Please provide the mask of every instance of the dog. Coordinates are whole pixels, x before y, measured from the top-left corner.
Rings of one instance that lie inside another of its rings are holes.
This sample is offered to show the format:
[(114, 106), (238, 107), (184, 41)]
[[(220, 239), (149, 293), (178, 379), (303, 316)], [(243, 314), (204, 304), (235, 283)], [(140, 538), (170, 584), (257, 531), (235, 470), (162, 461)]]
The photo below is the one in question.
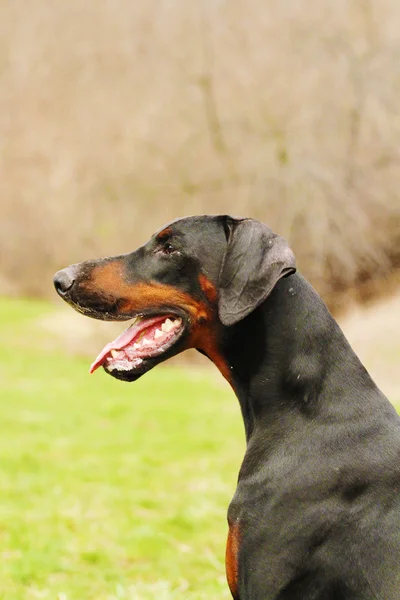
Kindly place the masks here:
[(160, 229), (144, 246), (126, 255), (83, 262), (60, 271), (53, 277), (57, 293), (77, 311), (96, 319), (133, 321), (115, 341), (107, 344), (91, 366), (91, 373), (100, 367), (113, 377), (133, 382), (153, 367), (188, 348), (195, 348), (210, 358), (231, 385), (239, 401), (245, 428), (247, 447), (240, 470), (237, 488), (228, 511), (229, 531), (226, 552), (227, 581), (234, 600), (400, 600), (400, 420), (391, 404), (371, 379), (318, 294), (296, 270), (294, 254), (285, 241), (259, 221), (222, 215), (181, 218)]

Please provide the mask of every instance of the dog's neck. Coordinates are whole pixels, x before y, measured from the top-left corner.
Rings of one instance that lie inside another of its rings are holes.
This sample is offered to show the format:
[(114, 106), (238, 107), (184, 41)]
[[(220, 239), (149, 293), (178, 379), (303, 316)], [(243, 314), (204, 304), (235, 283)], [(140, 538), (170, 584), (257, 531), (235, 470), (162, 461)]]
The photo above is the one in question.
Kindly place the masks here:
[[(373, 389), (376, 396), (377, 388), (350, 347), (341, 330), (322, 300), (304, 278), (296, 274), (280, 280), (271, 295), (254, 313), (236, 325), (225, 329), (222, 344), (222, 352), (230, 370), (231, 378), (230, 382), (240, 402), (248, 442), (258, 425), (280, 435), (296, 418), (309, 419), (349, 419), (359, 408), (357, 402), (363, 403), (363, 411)], [(365, 389), (365, 395), (357, 400), (348, 391), (353, 382), (359, 389)], [(328, 385), (330, 389), (329, 400), (324, 399), (324, 390)], [(337, 398), (336, 408), (331, 398)]]

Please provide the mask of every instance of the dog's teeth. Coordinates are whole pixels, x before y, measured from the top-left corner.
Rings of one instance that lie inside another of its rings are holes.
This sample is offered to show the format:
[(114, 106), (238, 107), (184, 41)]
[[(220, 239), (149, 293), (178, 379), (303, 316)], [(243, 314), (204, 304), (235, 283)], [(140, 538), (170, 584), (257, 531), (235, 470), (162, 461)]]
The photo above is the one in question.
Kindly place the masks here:
[(148, 338), (143, 338), (142, 343), (143, 346), (148, 346), (152, 344), (151, 340), (147, 339)]
[(154, 335), (155, 339), (159, 338), (163, 336), (163, 331), (159, 330), (161, 329), (156, 329), (155, 333)]
[(133, 349), (135, 350), (139, 348), (140, 348), (141, 344), (139, 343), (134, 343), (133, 345)]
[(117, 358), (118, 354), (119, 354), (117, 350), (115, 349), (113, 349), (110, 351), (111, 355), (114, 359)]
[(162, 326), (162, 330), (165, 332), (170, 332), (174, 327), (174, 325), (171, 319), (167, 318), (165, 322), (164, 322)]

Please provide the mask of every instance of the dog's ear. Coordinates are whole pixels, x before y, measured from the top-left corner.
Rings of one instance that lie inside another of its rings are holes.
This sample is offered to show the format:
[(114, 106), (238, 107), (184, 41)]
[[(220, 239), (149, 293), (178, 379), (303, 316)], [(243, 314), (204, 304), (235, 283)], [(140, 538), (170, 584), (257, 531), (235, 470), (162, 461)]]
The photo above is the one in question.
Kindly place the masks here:
[(259, 306), (269, 295), (280, 278), (295, 272), (296, 268), (294, 254), (284, 239), (274, 233), (263, 224), (252, 219), (236, 219), (227, 216), (224, 223), (225, 232), (228, 243), (226, 252), (223, 260), (219, 277), (219, 316), (222, 323), (227, 326), (233, 325), (244, 318)]

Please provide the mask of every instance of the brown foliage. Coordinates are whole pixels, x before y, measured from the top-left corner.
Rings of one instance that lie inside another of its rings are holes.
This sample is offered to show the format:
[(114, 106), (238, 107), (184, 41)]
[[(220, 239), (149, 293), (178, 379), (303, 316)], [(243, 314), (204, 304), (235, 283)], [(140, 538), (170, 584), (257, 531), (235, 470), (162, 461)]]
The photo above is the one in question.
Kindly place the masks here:
[(399, 2), (395, 0), (279, 0), (263, 1), (127, 0), (14, 1), (0, 4), (0, 42), (1, 251), (0, 276), (21, 293), (51, 294), (49, 276), (57, 267), (92, 256), (131, 250), (163, 223), (179, 215), (208, 212), (255, 216), (288, 238), (297, 255), (300, 268), (333, 304), (341, 291), (387, 275), (400, 264), (400, 119)]

